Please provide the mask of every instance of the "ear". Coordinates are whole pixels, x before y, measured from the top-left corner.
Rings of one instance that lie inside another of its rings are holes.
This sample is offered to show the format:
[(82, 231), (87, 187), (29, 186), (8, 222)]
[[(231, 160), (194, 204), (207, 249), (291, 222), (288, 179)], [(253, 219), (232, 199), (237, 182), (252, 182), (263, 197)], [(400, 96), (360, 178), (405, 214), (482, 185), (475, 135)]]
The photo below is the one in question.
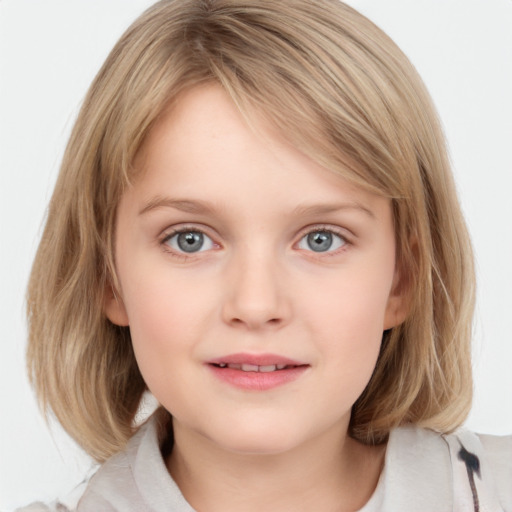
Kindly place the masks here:
[(103, 310), (108, 319), (114, 324), (120, 326), (129, 326), (129, 321), (125, 306), (120, 294), (115, 291), (113, 286), (108, 282), (105, 288)]
[(391, 290), (386, 307), (383, 330), (387, 330), (402, 324), (406, 319), (409, 312), (410, 298), (410, 281), (402, 270), (398, 268), (396, 268)]

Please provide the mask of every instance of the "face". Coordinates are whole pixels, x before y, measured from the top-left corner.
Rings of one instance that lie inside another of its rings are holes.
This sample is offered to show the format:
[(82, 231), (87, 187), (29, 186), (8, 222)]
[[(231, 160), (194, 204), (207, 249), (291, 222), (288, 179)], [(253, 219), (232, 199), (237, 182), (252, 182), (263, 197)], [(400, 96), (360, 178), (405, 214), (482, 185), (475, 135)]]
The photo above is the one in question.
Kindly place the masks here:
[(190, 90), (153, 129), (135, 163), (141, 175), (123, 196), (117, 212), (116, 259), (120, 290), (106, 301), (106, 312), (112, 323), (129, 325), (138, 365), (151, 392), (173, 416), (175, 427), (198, 435), (221, 448), (242, 453), (276, 453), (291, 449), (328, 432), (346, 433), (352, 405), (365, 388), (376, 363), (383, 331), (402, 321), (402, 300), (396, 292), (395, 243), (390, 201), (357, 189), (317, 164), (279, 138), (261, 121), (255, 129), (249, 129), (226, 94), (215, 85)]

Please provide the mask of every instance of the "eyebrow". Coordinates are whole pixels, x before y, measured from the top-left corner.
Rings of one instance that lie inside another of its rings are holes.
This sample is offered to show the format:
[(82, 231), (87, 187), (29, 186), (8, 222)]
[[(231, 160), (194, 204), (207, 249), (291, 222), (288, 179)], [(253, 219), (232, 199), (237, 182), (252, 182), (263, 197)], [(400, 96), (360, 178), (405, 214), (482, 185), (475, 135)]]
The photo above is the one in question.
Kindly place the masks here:
[[(211, 215), (215, 212), (215, 208), (205, 201), (184, 199), (175, 199), (167, 197), (157, 196), (147, 202), (139, 212), (139, 215), (143, 215), (151, 211), (162, 208), (173, 208), (187, 213), (207, 215)], [(372, 218), (376, 218), (374, 212), (367, 207), (357, 202), (342, 203), (303, 205), (298, 206), (292, 211), (292, 216), (315, 215), (322, 215), (344, 210), (353, 210), (360, 211)]]
[(180, 210), (187, 213), (200, 214), (212, 214), (214, 211), (214, 207), (207, 203), (202, 201), (183, 199), (176, 199), (160, 196), (156, 196), (145, 204), (143, 208), (139, 212), (140, 216), (156, 209), (165, 208), (172, 208)]
[(319, 215), (332, 213), (344, 210), (353, 210), (360, 211), (372, 218), (376, 218), (374, 212), (363, 204), (356, 202), (348, 202), (344, 203), (334, 203), (307, 205), (300, 205), (293, 210), (293, 215)]

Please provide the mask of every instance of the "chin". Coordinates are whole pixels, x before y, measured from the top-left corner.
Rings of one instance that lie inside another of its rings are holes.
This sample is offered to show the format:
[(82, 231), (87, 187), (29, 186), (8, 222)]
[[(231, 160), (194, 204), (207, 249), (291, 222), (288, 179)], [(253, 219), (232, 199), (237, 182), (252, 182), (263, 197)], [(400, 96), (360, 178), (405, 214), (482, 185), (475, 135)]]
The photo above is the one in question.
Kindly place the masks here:
[(217, 435), (212, 432), (206, 433), (207, 437), (223, 450), (241, 455), (277, 455), (289, 451), (306, 441), (296, 432), (292, 432), (288, 429), (274, 425), (266, 426), (259, 425), (245, 426), (234, 424), (229, 429), (223, 430)]

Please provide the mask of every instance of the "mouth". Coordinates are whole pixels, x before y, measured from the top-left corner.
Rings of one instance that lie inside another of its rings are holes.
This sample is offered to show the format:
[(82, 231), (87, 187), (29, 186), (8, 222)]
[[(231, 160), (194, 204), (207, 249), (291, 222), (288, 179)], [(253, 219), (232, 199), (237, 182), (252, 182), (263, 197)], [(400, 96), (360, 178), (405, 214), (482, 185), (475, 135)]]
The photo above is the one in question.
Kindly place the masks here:
[(215, 377), (233, 387), (244, 390), (259, 391), (265, 391), (294, 381), (306, 372), (311, 365), (279, 356), (268, 354), (259, 355), (243, 354), (236, 354), (210, 361), (207, 364)]
[(243, 364), (227, 363), (212, 364), (220, 369), (225, 368), (247, 372), (256, 372), (267, 373), (284, 370), (288, 370), (303, 365), (287, 365), (283, 364), (263, 365)]

